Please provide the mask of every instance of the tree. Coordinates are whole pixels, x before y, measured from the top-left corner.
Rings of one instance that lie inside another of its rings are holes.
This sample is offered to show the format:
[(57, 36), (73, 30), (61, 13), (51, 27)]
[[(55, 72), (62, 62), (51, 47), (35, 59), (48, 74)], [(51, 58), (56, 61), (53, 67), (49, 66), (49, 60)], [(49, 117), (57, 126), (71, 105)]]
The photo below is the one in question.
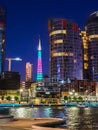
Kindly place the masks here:
[(77, 99), (74, 95), (73, 100), (75, 103), (77, 100)]
[(84, 101), (83, 100), (83, 99), (80, 95), (78, 98), (79, 103), (80, 102)]
[(4, 100), (4, 96), (2, 96), (1, 99)]
[(9, 101), (11, 101), (11, 97), (9, 96), (8, 96), (5, 98)]
[(15, 101), (18, 101), (19, 100), (18, 96), (16, 96), (14, 97)]
[(68, 99), (70, 103), (71, 101), (71, 97), (69, 95)]
[(68, 101), (68, 97), (66, 96), (64, 96), (64, 100), (67, 101)]

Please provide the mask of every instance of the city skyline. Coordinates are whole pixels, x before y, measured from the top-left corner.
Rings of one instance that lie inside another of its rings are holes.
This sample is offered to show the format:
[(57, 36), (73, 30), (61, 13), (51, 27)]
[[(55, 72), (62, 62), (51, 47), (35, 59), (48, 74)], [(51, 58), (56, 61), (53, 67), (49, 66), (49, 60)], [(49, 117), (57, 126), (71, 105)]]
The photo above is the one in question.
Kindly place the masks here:
[[(57, 0), (51, 0), (47, 1), (41, 0), (29, 0), (29, 2), (26, 0), (23, 2), (19, 0), (0, 0), (7, 9), (6, 31), (6, 57), (19, 57), (23, 59), (23, 61), (21, 62), (12, 61), (12, 71), (19, 71), (22, 80), (25, 80), (25, 63), (30, 61), (33, 65), (34, 71), (34, 76), (33, 74), (34, 79), (36, 79), (37, 65), (37, 51), (39, 34), (42, 42), (42, 53), (43, 71), (43, 75), (48, 74), (49, 70), (49, 46), (48, 27), (48, 20), (51, 18), (63, 18), (70, 19), (76, 22), (83, 31), (85, 23), (89, 15), (97, 10), (97, 7), (98, 1), (94, 0), (93, 1), (89, 1), (81, 0), (83, 1), (73, 0), (75, 1), (69, 0), (70, 1), (61, 0), (55, 1)], [(6, 60), (6, 63), (6, 71), (8, 64)]]

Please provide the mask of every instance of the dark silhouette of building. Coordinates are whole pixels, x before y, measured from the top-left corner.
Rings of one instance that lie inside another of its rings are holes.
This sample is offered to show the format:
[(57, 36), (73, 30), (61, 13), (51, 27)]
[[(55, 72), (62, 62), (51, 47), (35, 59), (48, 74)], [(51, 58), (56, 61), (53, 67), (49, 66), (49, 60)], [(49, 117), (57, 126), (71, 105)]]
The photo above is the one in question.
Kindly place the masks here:
[(20, 89), (20, 76), (18, 72), (13, 72), (5, 71), (7, 72), (3, 72), (0, 79), (0, 90), (16, 90)]

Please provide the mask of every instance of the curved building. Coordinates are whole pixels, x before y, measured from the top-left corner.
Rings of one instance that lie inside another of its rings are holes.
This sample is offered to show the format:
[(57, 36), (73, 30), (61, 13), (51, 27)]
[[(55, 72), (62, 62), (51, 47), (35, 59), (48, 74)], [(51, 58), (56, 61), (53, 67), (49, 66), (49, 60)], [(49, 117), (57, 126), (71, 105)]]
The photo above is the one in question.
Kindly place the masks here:
[(82, 41), (80, 35), (80, 31), (77, 24), (74, 22), (69, 20), (63, 19), (51, 19), (53, 20), (49, 20), (48, 25), (49, 34), (50, 42), (50, 77), (52, 80), (53, 81), (63, 81), (67, 82), (71, 80), (72, 79), (76, 79), (81, 80), (83, 78), (83, 74), (82, 73), (83, 69), (82, 60), (83, 60), (82, 55)]
[(88, 17), (88, 18), (86, 22), (86, 26), (85, 27), (88, 40), (88, 65), (89, 79), (92, 80), (98, 80), (98, 11), (97, 11), (93, 13)]

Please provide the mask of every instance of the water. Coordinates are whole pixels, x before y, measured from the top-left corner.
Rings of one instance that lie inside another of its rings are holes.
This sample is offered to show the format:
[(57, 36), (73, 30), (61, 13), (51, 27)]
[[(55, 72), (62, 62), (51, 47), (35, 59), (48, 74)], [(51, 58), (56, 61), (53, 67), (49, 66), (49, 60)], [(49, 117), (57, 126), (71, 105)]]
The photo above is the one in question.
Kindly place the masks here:
[(13, 107), (3, 110), (3, 112), (0, 108), (0, 114), (4, 114), (4, 110), (6, 114), (8, 114), (12, 115), (16, 118), (50, 118), (48, 117), (55, 118), (65, 118), (66, 120), (65, 125), (62, 127), (69, 128), (69, 130), (98, 130), (98, 107), (89, 107), (85, 108), (69, 107), (55, 107), (43, 106), (41, 107)]

